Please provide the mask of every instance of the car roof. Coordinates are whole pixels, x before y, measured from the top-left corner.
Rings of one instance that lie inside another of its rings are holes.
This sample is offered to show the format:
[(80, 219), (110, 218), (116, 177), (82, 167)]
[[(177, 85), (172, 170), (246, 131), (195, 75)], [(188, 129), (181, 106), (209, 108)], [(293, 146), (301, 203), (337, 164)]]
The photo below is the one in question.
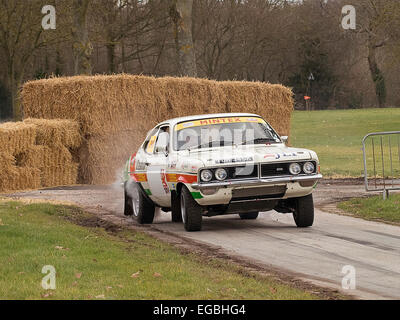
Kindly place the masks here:
[(188, 121), (205, 119), (209, 118), (230, 117), (240, 116), (261, 117), (260, 115), (249, 113), (216, 113), (212, 114), (192, 115), (191, 116), (179, 117), (171, 119), (164, 121), (159, 124), (168, 123), (172, 125), (175, 125), (176, 123)]

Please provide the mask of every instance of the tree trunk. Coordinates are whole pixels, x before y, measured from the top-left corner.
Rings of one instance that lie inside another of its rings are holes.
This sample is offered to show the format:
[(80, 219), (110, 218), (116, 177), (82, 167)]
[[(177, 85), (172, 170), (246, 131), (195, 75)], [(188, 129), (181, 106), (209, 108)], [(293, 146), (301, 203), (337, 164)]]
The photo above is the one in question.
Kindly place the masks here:
[(110, 43), (106, 45), (107, 51), (108, 71), (108, 72), (112, 74), (115, 73), (116, 69), (115, 62), (115, 45), (112, 43)]
[(91, 57), (93, 48), (88, 36), (87, 19), (87, 14), (89, 2), (91, 0), (73, 0), (74, 12), (74, 24), (72, 28), (73, 43), (74, 65), (74, 71), (75, 75), (84, 74), (92, 74)]
[(386, 89), (384, 76), (382, 72), (379, 68), (376, 59), (376, 50), (377, 48), (372, 39), (369, 39), (368, 46), (368, 61), (372, 79), (374, 83), (375, 87), (375, 91), (378, 103), (379, 108), (385, 107), (386, 101)]
[(172, 0), (172, 4), (170, 8), (170, 15), (174, 25), (174, 32), (178, 63), (178, 73), (182, 76), (186, 76), (197, 77), (197, 71), (195, 55), (192, 36), (192, 14), (193, 0)]
[(17, 77), (14, 65), (14, 61), (11, 60), (13, 59), (8, 59), (8, 63), (7, 82), (11, 97), (11, 103), (13, 115), (14, 120), (17, 121), (22, 119), (21, 105), (19, 99), (19, 86), (20, 84), (18, 80), (21, 77)]

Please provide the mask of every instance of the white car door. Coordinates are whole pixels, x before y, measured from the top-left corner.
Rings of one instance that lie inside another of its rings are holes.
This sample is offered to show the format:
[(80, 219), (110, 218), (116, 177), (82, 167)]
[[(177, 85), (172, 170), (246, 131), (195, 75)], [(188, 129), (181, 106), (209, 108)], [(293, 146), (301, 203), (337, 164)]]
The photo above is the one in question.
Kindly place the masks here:
[(152, 155), (147, 157), (147, 166), (146, 170), (148, 183), (151, 194), (150, 197), (157, 205), (164, 207), (171, 207), (171, 193), (168, 186), (166, 175), (167, 166), (168, 162), (168, 157), (166, 152), (158, 150), (158, 145), (160, 142), (158, 138), (161, 133), (165, 133), (169, 128), (168, 126), (160, 127), (160, 130), (158, 132), (157, 137)]

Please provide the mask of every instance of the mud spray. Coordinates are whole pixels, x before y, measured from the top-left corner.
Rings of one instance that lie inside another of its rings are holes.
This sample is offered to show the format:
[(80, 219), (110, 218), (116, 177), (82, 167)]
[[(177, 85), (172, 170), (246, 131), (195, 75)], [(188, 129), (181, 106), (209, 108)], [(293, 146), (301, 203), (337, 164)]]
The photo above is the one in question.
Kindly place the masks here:
[[(126, 183), (124, 183), (124, 173), (125, 167), (122, 167), (116, 171), (115, 175), (115, 179), (111, 186), (116, 195), (116, 196), (121, 193), (124, 195), (124, 190), (126, 190), (127, 194), (131, 197), (133, 197), (133, 192), (134, 184), (135, 184), (134, 180), (130, 177)], [(157, 207), (155, 209), (155, 219), (157, 219), (161, 214), (161, 208)]]

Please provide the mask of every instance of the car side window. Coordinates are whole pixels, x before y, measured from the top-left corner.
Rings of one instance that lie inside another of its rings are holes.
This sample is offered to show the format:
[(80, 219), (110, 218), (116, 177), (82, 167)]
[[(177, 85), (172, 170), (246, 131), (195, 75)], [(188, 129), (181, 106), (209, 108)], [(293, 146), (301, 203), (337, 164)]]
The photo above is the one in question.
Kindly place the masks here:
[(169, 133), (170, 131), (169, 125), (165, 125), (165, 126), (160, 127), (159, 132), (158, 130), (156, 144), (157, 146), (158, 141), (158, 137), (160, 133), (165, 132)]
[(159, 127), (158, 127), (149, 132), (149, 133), (143, 145), (143, 149), (144, 149), (146, 153), (151, 154), (154, 152), (155, 144), (156, 140), (158, 135)]

